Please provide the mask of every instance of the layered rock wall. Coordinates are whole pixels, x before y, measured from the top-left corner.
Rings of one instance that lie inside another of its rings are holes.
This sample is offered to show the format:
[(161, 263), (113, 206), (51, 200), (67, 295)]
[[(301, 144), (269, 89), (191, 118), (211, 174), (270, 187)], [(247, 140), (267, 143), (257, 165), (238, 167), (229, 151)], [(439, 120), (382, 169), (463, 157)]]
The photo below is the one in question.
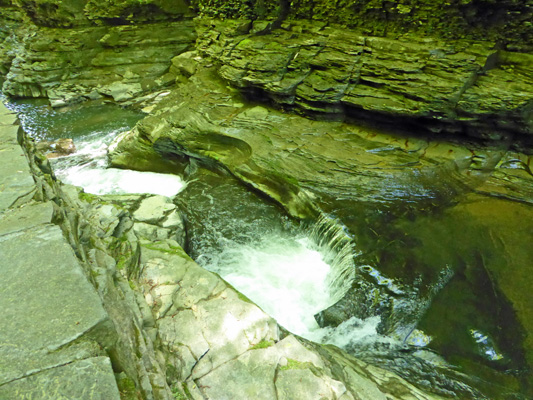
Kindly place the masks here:
[[(49, 97), (54, 107), (86, 99), (107, 98), (126, 103), (144, 100), (143, 96), (173, 84), (175, 77), (171, 70), (171, 58), (193, 48), (198, 33), (197, 50), (210, 56), (219, 64), (221, 77), (259, 101), (271, 100), (283, 107), (319, 118), (350, 118), (384, 122), (415, 131), (464, 135), (492, 140), (519, 140), (529, 146), (533, 129), (533, 80), (530, 68), (533, 58), (530, 52), (533, 28), (528, 20), (533, 6), (525, 1), (488, 2), (452, 1), (442, 7), (426, 1), (383, 2), (379, 1), (315, 2), (262, 1), (242, 2), (193, 1), (190, 5), (159, 0), (141, 2), (125, 0), (105, 4), (98, 1), (21, 1), (0, 8), (10, 11), (11, 18), (3, 12), (5, 29), (0, 38), (4, 43), (0, 56), (1, 72), (5, 74), (4, 94), (19, 97)], [(194, 28), (190, 19), (196, 13), (202, 16)]]
[(368, 36), (319, 23), (294, 22), (285, 24), (284, 28), (260, 35), (255, 33), (263, 26), (260, 22), (246, 26), (240, 21), (219, 22), (211, 20), (199, 20), (198, 27), (199, 37), (197, 47), (201, 52), (214, 58), (220, 63), (220, 75), (234, 86), (255, 99), (268, 98), (282, 107), (293, 109), (320, 118), (333, 116), (392, 123), (416, 132), (449, 133), (492, 139), (509, 138), (516, 134), (526, 137), (533, 135), (533, 76), (530, 69), (533, 59), (532, 55), (494, 50), (494, 42), (450, 41), (412, 36), (396, 39)]
[(159, 4), (132, 2), (117, 3), (110, 6), (95, 2), (30, 2), (20, 1), (18, 7), (7, 6), (0, 9), (4, 10), (2, 22), (6, 29), (0, 39), (4, 42), (0, 54), (1, 72), (5, 80), (2, 90), (5, 94), (16, 97), (49, 97), (53, 106), (59, 106), (86, 99), (108, 98), (121, 102), (128, 101), (167, 86), (174, 82), (168, 73), (172, 58), (192, 47), (196, 37), (188, 8), (183, 4)]
[(301, 0), (292, 1), (282, 0), (255, 0), (251, 1), (235, 0), (230, 1), (216, 0), (192, 0), (191, 4), (198, 13), (203, 16), (219, 18), (240, 18), (254, 20), (270, 19), (272, 21), (281, 18), (288, 21), (305, 19), (328, 24), (339, 24), (369, 36), (384, 36), (395, 37), (409, 32), (421, 36), (429, 36), (452, 39), (488, 40), (495, 41), (508, 50), (532, 51), (533, 43), (533, 26), (531, 22), (533, 13), (533, 3), (529, 0), (506, 0), (502, 1), (484, 0), (453, 0), (442, 2), (437, 2), (430, 0), (409, 0), (395, 1), (373, 0), (317, 0), (313, 1)]

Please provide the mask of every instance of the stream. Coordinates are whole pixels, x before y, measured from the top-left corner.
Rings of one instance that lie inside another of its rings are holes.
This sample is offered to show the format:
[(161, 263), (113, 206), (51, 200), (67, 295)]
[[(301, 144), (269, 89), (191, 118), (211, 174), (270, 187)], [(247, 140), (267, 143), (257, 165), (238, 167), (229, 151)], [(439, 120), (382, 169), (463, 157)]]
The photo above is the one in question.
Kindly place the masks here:
[[(284, 329), (315, 342), (334, 344), (371, 363), (393, 370), (412, 382), (443, 395), (454, 394), (460, 398), (483, 398), (478, 389), (494, 398), (525, 399), (521, 394), (524, 384), (519, 375), (526, 365), (521, 344), (516, 340), (521, 334), (509, 305), (496, 292), (488, 290), (490, 277), (473, 271), (484, 271), (483, 262), (495, 249), (485, 248), (478, 242), (459, 246), (440, 240), (440, 247), (426, 247), (422, 255), (418, 254), (421, 243), (439, 240), (439, 230), (428, 232), (428, 227), (440, 221), (442, 228), (456, 223), (443, 213), (444, 207), (437, 207), (429, 212), (402, 208), (377, 208), (355, 199), (346, 202), (342, 209), (329, 210), (317, 221), (295, 221), (288, 218), (282, 209), (225, 173), (200, 167), (188, 183), (175, 175), (107, 168), (107, 148), (118, 134), (129, 130), (144, 114), (109, 104), (88, 103), (58, 110), (50, 108), (44, 100), (11, 101), (7, 106), (17, 111), (24, 129), (37, 140), (74, 139), (76, 153), (50, 160), (55, 172), (63, 182), (83, 187), (86, 192), (96, 194), (149, 193), (173, 197), (187, 218), (188, 252), (202, 267), (217, 273), (274, 318)], [(450, 307), (454, 307), (456, 315), (448, 316)], [(474, 374), (481, 378), (466, 378), (465, 374)], [(365, 233), (369, 226), (376, 235)]]

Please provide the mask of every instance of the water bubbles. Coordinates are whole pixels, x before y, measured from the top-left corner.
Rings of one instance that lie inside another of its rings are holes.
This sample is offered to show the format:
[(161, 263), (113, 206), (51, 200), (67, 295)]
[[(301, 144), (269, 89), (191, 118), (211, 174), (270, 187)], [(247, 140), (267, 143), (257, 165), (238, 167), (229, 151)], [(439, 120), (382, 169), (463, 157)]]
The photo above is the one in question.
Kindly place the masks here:
[(285, 328), (294, 333), (304, 336), (309, 332), (319, 328), (313, 315), (331, 305), (333, 301), (326, 283), (330, 267), (323, 259), (323, 255), (312, 247), (310, 240), (306, 237), (291, 237), (280, 232), (278, 234), (266, 235), (257, 241), (247, 243), (227, 242), (220, 253), (198, 258), (197, 260), (208, 269), (218, 273), (226, 280), (278, 321)]
[(107, 155), (108, 147), (122, 131), (115, 130), (107, 132), (96, 131), (84, 136), (76, 141), (77, 152), (71, 155), (52, 160), (52, 166), (57, 177), (63, 182), (84, 188), (85, 192), (98, 195), (109, 194), (148, 193), (162, 195), (170, 197), (181, 191), (186, 185), (178, 175), (120, 169), (114, 168), (107, 168)]

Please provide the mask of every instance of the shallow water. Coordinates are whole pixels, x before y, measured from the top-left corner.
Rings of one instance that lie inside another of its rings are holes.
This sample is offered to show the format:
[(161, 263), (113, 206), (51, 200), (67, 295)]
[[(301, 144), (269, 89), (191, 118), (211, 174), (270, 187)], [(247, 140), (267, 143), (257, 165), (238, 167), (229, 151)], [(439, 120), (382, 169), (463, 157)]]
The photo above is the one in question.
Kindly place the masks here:
[(108, 168), (107, 149), (116, 137), (129, 129), (144, 116), (143, 114), (111, 104), (99, 102), (86, 103), (59, 109), (53, 109), (42, 98), (33, 100), (13, 101), (7, 105), (19, 113), (19, 118), (26, 132), (37, 141), (45, 140), (50, 141), (65, 138), (72, 139), (76, 148), (76, 153), (50, 160), (56, 176), (65, 183), (82, 187), (85, 192), (98, 195), (107, 194), (146, 193), (173, 196), (183, 189), (185, 184), (178, 175)]

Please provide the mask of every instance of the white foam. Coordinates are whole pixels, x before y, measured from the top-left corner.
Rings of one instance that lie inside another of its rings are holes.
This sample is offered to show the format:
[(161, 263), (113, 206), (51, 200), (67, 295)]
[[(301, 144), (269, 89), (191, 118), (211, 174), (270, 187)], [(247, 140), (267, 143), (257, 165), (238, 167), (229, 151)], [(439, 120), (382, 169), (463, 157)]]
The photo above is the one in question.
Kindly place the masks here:
[(179, 176), (175, 175), (150, 172), (145, 172), (112, 168), (100, 168), (87, 164), (82, 166), (73, 167), (60, 171), (56, 171), (56, 174), (63, 182), (84, 188), (85, 192), (98, 195), (109, 194), (148, 193), (162, 195), (170, 197), (175, 195), (183, 189), (185, 184)]
[(345, 349), (352, 347), (362, 347), (370, 345), (380, 344), (394, 345), (399, 343), (391, 338), (378, 333), (377, 328), (382, 319), (378, 316), (374, 316), (364, 319), (360, 319), (353, 316), (336, 327), (329, 327), (321, 328), (309, 333), (307, 338), (316, 342), (332, 344)]
[(327, 276), (330, 271), (330, 266), (324, 262), (321, 254), (313, 249), (307, 238), (294, 239), (280, 236), (270, 235), (251, 245), (231, 243), (223, 251), (210, 261), (206, 267), (218, 273), (241, 292), (252, 300), (266, 312), (277, 320), (279, 324), (293, 333), (305, 336), (309, 332), (319, 328), (314, 318), (314, 314), (333, 304), (327, 285)]
[(183, 180), (177, 175), (137, 171), (113, 168), (107, 168), (107, 157), (108, 146), (120, 132), (115, 130), (110, 132), (95, 132), (80, 139), (75, 142), (76, 153), (53, 161), (54, 169), (56, 176), (65, 183), (81, 187), (88, 193), (99, 195), (108, 194), (137, 194), (146, 193), (162, 195), (170, 197), (181, 191), (185, 186)]

